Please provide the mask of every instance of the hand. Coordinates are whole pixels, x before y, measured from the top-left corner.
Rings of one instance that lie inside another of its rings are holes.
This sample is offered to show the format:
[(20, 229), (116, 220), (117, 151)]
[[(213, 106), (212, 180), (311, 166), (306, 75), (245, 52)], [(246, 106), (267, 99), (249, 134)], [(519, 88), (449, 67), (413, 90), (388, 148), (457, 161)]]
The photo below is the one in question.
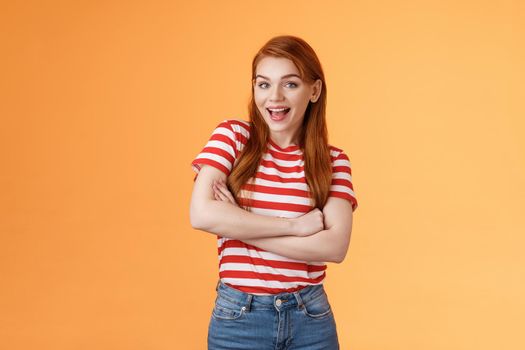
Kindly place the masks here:
[(227, 202), (236, 206), (239, 207), (239, 206), (235, 200), (235, 199), (222, 179), (218, 181), (214, 181), (213, 185), (214, 195), (215, 199), (218, 200)]
[(324, 230), (324, 216), (322, 211), (317, 208), (315, 208), (307, 213), (303, 215), (296, 218), (291, 219), (293, 222), (296, 234), (296, 236), (302, 237), (311, 235), (323, 230)]

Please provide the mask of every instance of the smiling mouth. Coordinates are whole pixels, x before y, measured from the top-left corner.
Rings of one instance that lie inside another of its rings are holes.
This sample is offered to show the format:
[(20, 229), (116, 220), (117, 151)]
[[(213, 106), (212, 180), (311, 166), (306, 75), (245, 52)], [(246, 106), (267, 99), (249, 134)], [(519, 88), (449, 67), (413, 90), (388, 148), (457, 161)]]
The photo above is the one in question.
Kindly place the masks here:
[(276, 120), (276, 121), (284, 119), (284, 118), (290, 110), (290, 108), (287, 108), (283, 110), (274, 111), (270, 109), (267, 108), (267, 109), (270, 114), (272, 120)]

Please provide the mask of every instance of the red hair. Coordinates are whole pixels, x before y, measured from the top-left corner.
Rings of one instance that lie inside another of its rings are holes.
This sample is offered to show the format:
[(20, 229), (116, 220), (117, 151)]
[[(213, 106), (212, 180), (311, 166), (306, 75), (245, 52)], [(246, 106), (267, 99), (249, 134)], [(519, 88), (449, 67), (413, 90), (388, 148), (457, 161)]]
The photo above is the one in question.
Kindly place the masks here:
[[(257, 65), (262, 58), (270, 56), (290, 59), (299, 70), (302, 80), (311, 84), (319, 78), (322, 82), (321, 93), (315, 104), (310, 101), (306, 109), (302, 126), (299, 132), (298, 145), (303, 152), (305, 177), (310, 190), (310, 197), (313, 201), (312, 206), (322, 210), (328, 198), (331, 183), (332, 171), (330, 152), (328, 142), (328, 134), (325, 115), (326, 111), (326, 83), (320, 61), (311, 46), (299, 37), (288, 35), (272, 37), (256, 54), (252, 63), (252, 87), (251, 96), (248, 107), (250, 127), (250, 136), (243, 150), (239, 156), (239, 160), (228, 178), (228, 186), (237, 200), (243, 185), (255, 176), (258, 167), (263, 153), (267, 151), (267, 145), (269, 137), (269, 128), (256, 106), (254, 98), (254, 84)], [(250, 206), (249, 198), (244, 197)], [(244, 209), (249, 209), (246, 205)]]

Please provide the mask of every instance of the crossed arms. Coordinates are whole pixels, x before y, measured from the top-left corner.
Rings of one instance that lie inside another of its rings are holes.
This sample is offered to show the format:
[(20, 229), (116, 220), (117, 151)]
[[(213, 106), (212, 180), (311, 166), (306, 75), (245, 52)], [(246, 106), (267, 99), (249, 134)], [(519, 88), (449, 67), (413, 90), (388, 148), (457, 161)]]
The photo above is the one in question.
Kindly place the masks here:
[(260, 215), (249, 212), (239, 207), (225, 185), (226, 174), (210, 165), (203, 165), (195, 180), (190, 205), (190, 221), (193, 228), (229, 238), (241, 240), (246, 243), (289, 258), (298, 260), (341, 263), (344, 259), (348, 250), (352, 227), (352, 208), (350, 202), (344, 199), (330, 196), (322, 211), (315, 209), (297, 218), (292, 219)]

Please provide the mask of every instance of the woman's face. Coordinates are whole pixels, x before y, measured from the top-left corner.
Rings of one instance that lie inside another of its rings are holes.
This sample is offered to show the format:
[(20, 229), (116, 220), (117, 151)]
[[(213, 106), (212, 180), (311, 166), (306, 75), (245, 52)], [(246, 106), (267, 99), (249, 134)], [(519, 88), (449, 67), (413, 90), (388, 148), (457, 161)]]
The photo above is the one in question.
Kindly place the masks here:
[(256, 76), (254, 82), (254, 99), (258, 109), (269, 127), (271, 136), (273, 140), (277, 140), (282, 146), (286, 147), (291, 143), (297, 143), (297, 132), (301, 126), (304, 118), (304, 114), (309, 102), (318, 100), (321, 90), (322, 81), (318, 79), (314, 84), (309, 84), (301, 79), (299, 71), (293, 62), (286, 58), (280, 58), (268, 56), (260, 60), (256, 68)]

